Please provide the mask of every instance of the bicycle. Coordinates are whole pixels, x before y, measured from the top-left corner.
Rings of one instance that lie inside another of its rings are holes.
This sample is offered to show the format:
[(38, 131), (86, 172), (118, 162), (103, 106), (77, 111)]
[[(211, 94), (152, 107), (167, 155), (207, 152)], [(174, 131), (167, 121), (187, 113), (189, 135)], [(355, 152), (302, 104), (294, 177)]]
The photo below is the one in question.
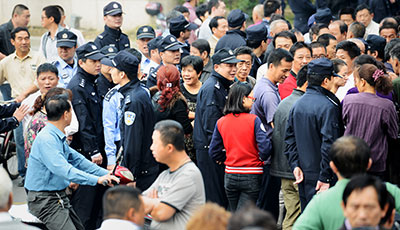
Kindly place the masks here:
[(4, 168), (7, 172), (12, 180), (16, 179), (17, 178), (19, 174), (18, 169), (18, 160), (16, 152), (16, 147), (15, 142), (13, 139), (13, 130), (0, 134), (0, 138), (2, 138), (1, 148), (0, 155), (0, 164), (2, 164)]

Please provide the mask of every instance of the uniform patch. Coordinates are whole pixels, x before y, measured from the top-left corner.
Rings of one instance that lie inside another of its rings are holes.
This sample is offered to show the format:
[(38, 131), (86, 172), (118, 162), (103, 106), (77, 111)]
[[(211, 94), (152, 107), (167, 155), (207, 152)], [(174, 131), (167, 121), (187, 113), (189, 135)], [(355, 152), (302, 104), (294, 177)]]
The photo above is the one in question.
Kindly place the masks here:
[(133, 124), (135, 120), (136, 116), (137, 115), (133, 112), (127, 111), (124, 114), (124, 120), (126, 125), (129, 126)]
[(98, 48), (94, 45), (91, 46), (93, 50), (96, 50)]
[(118, 8), (118, 6), (115, 2), (113, 5), (114, 8)]
[(68, 36), (65, 32), (62, 36), (63, 39), (64, 37), (64, 39), (68, 38)]

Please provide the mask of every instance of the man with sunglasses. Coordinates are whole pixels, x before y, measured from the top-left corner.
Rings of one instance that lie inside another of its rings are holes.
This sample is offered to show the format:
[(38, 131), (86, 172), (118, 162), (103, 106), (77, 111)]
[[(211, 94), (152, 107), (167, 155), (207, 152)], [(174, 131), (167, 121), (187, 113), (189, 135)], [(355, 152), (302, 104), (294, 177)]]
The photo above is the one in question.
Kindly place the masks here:
[(104, 32), (98, 35), (94, 42), (99, 49), (100, 49), (107, 45), (113, 45), (120, 51), (130, 47), (130, 42), (128, 36), (121, 31), (121, 27), (123, 22), (123, 18), (122, 13), (123, 15), (122, 7), (120, 3), (114, 1), (107, 4), (103, 9), (104, 20), (105, 24), (105, 28)]

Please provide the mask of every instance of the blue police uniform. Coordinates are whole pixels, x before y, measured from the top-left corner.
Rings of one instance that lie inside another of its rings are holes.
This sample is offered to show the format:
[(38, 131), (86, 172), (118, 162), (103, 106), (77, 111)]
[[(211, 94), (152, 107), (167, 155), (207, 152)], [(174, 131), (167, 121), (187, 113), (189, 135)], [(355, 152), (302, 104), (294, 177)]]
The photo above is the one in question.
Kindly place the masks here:
[(97, 36), (94, 42), (95, 43), (97, 47), (101, 48), (107, 45), (111, 45), (115, 46), (118, 50), (119, 51), (129, 48), (130, 48), (130, 42), (128, 36), (121, 31), (120, 29), (116, 30), (111, 28), (107, 26), (105, 26), (104, 32), (103, 32)]
[(58, 70), (59, 81), (57, 87), (67, 88), (68, 85), (73, 76), (76, 75), (78, 67), (78, 62), (77, 58), (74, 58), (74, 62), (73, 67), (72, 67), (59, 57), (58, 58), (56, 61), (52, 63)]
[(125, 97), (121, 103), (121, 119), (120, 123), (121, 133), (121, 144), (124, 150), (124, 158), (122, 164), (130, 170), (137, 179), (136, 184), (137, 187), (144, 191), (155, 181), (159, 171), (159, 165), (155, 160), (151, 152), (150, 147), (152, 143), (152, 134), (155, 123), (155, 117), (152, 105), (149, 91), (140, 83), (139, 79), (134, 79), (119, 89), (119, 92)]
[[(101, 99), (96, 89), (95, 81), (98, 75), (92, 75), (88, 73), (79, 66), (76, 75), (72, 78), (67, 87), (71, 90), (73, 95), (72, 104), (79, 123), (79, 131), (74, 135), (70, 146), (85, 156), (89, 160), (100, 153), (103, 158), (101, 166), (105, 167), (107, 164), (107, 159), (104, 150), (104, 139), (102, 119), (102, 108)], [(100, 185), (92, 186), (82, 185), (74, 192), (71, 203), (86, 229), (94, 229), (98, 228), (101, 219), (100, 215), (102, 208), (102, 197), (105, 191), (105, 187)], [(101, 51), (92, 42), (88, 42), (77, 49), (76, 52), (79, 59), (85, 58), (95, 60), (99, 60), (105, 56), (99, 52)]]
[(155, 68), (151, 69), (148, 78), (147, 76), (146, 87), (149, 88), (150, 88), (157, 85), (157, 72), (159, 69), (163, 64), (162, 60), (161, 63)]
[(300, 31), (304, 34), (308, 32), (309, 28), (307, 23), (310, 16), (315, 13), (316, 9), (316, 8), (310, 0), (288, 0), (288, 2), (295, 16), (294, 19), (294, 27)]
[(101, 99), (102, 100), (104, 99), (106, 95), (115, 85), (113, 82), (108, 80), (104, 75), (100, 74), (100, 75), (96, 80), (96, 86)]
[(233, 50), (237, 48), (242, 46), (246, 46), (246, 40), (245, 42), (246, 34), (245, 32), (238, 29), (236, 30), (227, 31), (227, 32), (217, 43), (217, 44), (215, 48), (215, 52), (223, 48), (228, 48)]
[(116, 154), (119, 147), (119, 143), (121, 139), (120, 132), (120, 127), (119, 123), (121, 116), (121, 108), (120, 104), (122, 97), (121, 93), (117, 92), (120, 87), (121, 86), (117, 85), (108, 92), (105, 96), (103, 103), (103, 124), (104, 128), (105, 148), (106, 156), (107, 154), (108, 165), (115, 165), (116, 161)]
[(11, 131), (19, 126), (19, 122), (18, 121), (13, 115), (13, 114), (15, 111), (20, 105), (20, 103), (11, 103), (13, 104), (4, 105), (0, 105), (0, 133)]

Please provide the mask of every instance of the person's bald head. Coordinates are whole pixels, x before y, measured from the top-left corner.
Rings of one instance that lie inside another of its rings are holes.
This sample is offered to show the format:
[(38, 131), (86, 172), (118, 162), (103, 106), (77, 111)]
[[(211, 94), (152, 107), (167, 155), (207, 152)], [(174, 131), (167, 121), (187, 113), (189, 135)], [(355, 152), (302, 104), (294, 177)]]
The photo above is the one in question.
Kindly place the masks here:
[(254, 23), (256, 23), (262, 20), (263, 18), (264, 11), (263, 9), (263, 5), (261, 4), (257, 4), (253, 9), (252, 14), (252, 18)]
[(273, 37), (277, 34), (283, 31), (288, 31), (289, 29), (288, 25), (286, 21), (281, 19), (280, 19), (273, 21), (270, 26), (270, 36)]

